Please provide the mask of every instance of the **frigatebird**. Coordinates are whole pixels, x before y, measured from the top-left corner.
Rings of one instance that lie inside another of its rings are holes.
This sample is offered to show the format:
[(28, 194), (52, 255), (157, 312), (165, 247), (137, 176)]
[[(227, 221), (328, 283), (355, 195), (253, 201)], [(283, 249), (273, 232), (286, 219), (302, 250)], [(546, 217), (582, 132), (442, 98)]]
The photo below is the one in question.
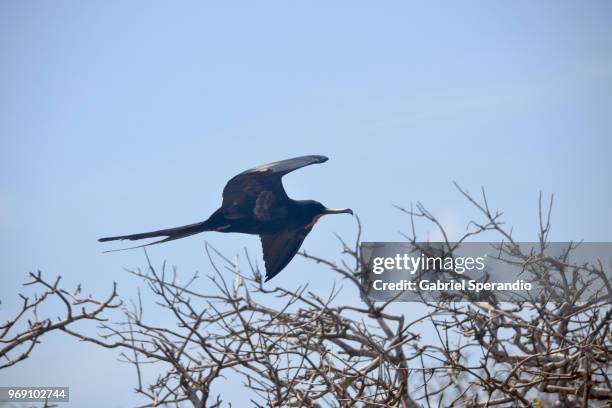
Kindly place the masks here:
[(319, 155), (308, 155), (280, 161), (258, 166), (238, 174), (227, 183), (223, 191), (222, 205), (205, 221), (178, 227), (142, 233), (101, 238), (100, 242), (119, 240), (137, 240), (155, 237), (167, 237), (160, 240), (140, 246), (125, 249), (137, 248), (170, 241), (207, 231), (214, 231), (226, 233), (233, 232), (259, 235), (261, 240), (266, 271), (266, 282), (283, 270), (295, 255), (306, 237), (320, 218), (326, 214), (353, 213), (352, 209), (330, 209), (315, 200), (294, 200), (288, 197), (281, 180), (284, 175), (303, 167), (327, 161), (327, 157)]

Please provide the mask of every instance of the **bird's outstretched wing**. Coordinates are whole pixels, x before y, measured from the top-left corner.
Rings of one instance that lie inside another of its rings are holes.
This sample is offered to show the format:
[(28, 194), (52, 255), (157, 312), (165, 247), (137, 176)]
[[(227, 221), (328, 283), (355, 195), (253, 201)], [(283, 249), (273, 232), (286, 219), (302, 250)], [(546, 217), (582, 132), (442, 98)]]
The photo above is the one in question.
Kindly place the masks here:
[(226, 218), (241, 217), (245, 214), (252, 214), (261, 221), (272, 218), (285, 216), (274, 212), (275, 208), (280, 206), (288, 197), (283, 187), (281, 179), (285, 174), (306, 166), (327, 161), (327, 157), (319, 155), (308, 155), (280, 161), (258, 166), (238, 174), (227, 183), (223, 191), (223, 199), (222, 208)]
[(266, 270), (266, 282), (278, 274), (291, 260), (294, 257), (310, 230), (306, 229), (298, 229), (300, 230), (288, 231), (283, 233), (271, 235), (260, 235), (263, 250), (263, 254)]

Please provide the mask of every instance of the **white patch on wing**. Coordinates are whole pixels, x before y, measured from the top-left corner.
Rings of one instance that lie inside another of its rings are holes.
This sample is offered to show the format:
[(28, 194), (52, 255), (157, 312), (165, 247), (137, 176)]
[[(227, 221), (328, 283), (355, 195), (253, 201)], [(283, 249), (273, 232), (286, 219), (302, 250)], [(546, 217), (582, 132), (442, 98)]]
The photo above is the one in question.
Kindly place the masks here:
[(266, 172), (270, 169), (270, 165), (262, 165), (255, 168), (254, 169), (255, 171), (260, 172)]

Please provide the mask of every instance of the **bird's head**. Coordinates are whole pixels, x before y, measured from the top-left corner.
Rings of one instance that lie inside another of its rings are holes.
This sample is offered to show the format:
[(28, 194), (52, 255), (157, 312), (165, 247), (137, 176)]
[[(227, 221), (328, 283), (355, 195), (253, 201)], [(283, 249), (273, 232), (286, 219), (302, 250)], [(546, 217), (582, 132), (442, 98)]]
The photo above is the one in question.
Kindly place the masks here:
[(305, 228), (309, 229), (313, 227), (320, 218), (325, 215), (334, 214), (340, 214), (345, 213), (353, 215), (353, 211), (349, 208), (339, 209), (331, 209), (326, 207), (319, 202), (313, 200), (303, 201), (303, 207), (306, 217), (305, 217), (308, 221)]

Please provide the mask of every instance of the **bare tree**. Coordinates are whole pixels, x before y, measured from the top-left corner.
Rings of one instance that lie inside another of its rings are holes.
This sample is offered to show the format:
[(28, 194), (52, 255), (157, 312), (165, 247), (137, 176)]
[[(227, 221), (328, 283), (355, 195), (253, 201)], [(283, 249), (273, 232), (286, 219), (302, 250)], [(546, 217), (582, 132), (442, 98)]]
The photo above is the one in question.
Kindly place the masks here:
[[(440, 229), (448, 251), (482, 233), (494, 233), (501, 239), (500, 253), (524, 260), (527, 272), (548, 288), (547, 296), (528, 303), (433, 301), (421, 316), (408, 316), (390, 302), (380, 303), (370, 300), (361, 282), (369, 267), (360, 254), (360, 229), (352, 245), (339, 238), (344, 261), (337, 262), (304, 252), (300, 255), (336, 273), (339, 281), (348, 282), (345, 288), (333, 287), (324, 295), (310, 291), (307, 285), (291, 290), (262, 283), (262, 275), (246, 254), (247, 268), (240, 268), (237, 260), (230, 260), (206, 244), (206, 252), (212, 269), (204, 285), (197, 273), (186, 280), (174, 269), (153, 267), (147, 256), (147, 268), (130, 272), (145, 283), (155, 297), (156, 304), (144, 304), (141, 295), (125, 309), (125, 322), (102, 323), (100, 335), (92, 336), (65, 325), (62, 331), (98, 346), (120, 349), (122, 359), (136, 367), (136, 391), (147, 399), (143, 407), (168, 406), (212, 407), (230, 405), (229, 398), (215, 391), (215, 383), (223, 378), (239, 379), (250, 392), (252, 405), (309, 407), (332, 406), (395, 407), (483, 407), (487, 406), (518, 407), (572, 407), (607, 406), (612, 398), (610, 368), (612, 337), (610, 332), (612, 291), (604, 263), (578, 265), (546, 255), (552, 202), (545, 212), (540, 201), (540, 252), (522, 254), (510, 231), (505, 230), (500, 213), (490, 210), (484, 191), (480, 202), (458, 187), (463, 196), (481, 212), (483, 220), (469, 222), (465, 235), (452, 243), (439, 220), (419, 203), (413, 210), (400, 209), (410, 216), (413, 234), (406, 236), (411, 245), (418, 245), (415, 221), (420, 219)], [(428, 323), (437, 335), (437, 342), (424, 342), (416, 327)], [(548, 278), (554, 273), (570, 270), (572, 278), (559, 285)], [(169, 317), (174, 324), (159, 324), (147, 317), (158, 307), (154, 315)], [(593, 296), (585, 288), (599, 283), (606, 291)], [(339, 291), (349, 291), (355, 301), (341, 302)], [(152, 382), (146, 377), (152, 363), (158, 375)], [(570, 244), (567, 259), (575, 247)]]
[[(438, 402), (450, 406), (542, 406), (546, 400), (554, 407), (586, 407), (598, 403), (607, 407), (612, 399), (611, 375), (612, 335), (610, 331), (612, 290), (609, 278), (610, 264), (606, 268), (601, 261), (590, 264), (575, 264), (568, 261), (578, 244), (570, 243), (562, 257), (551, 257), (546, 252), (551, 224), (552, 196), (547, 209), (543, 208), (541, 195), (539, 205), (540, 230), (538, 235), (539, 251), (524, 253), (509, 231), (503, 228), (501, 213), (490, 210), (484, 190), (480, 202), (457, 185), (459, 192), (484, 215), (484, 222), (471, 221), (465, 234), (456, 242), (450, 243), (440, 222), (420, 204), (413, 210), (400, 209), (414, 218), (423, 218), (439, 228), (449, 251), (473, 236), (490, 231), (500, 235), (503, 243), (498, 246), (501, 259), (511, 262), (519, 259), (527, 275), (546, 289), (542, 298), (516, 304), (493, 302), (458, 303), (454, 302), (431, 303), (431, 317), (439, 339), (439, 344), (425, 346), (426, 354), (434, 358), (435, 364), (422, 368), (433, 375), (440, 374), (435, 387), (430, 386), (424, 399), (430, 402), (433, 396), (439, 395)], [(407, 238), (414, 245), (418, 245), (413, 227), (413, 235)], [(453, 395), (452, 399), (443, 399), (443, 395)], [(600, 291), (589, 290), (600, 286)]]

